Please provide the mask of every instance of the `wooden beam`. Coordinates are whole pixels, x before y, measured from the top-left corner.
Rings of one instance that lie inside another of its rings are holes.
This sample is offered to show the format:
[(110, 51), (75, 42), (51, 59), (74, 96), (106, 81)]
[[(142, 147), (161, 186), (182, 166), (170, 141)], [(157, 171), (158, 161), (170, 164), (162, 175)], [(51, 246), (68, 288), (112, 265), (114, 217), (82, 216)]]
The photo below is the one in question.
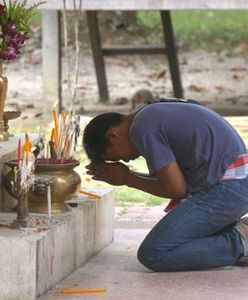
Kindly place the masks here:
[[(199, 9), (248, 9), (248, 0), (152, 0), (144, 0), (140, 1), (136, 0), (83, 0), (82, 5), (82, 10), (95, 10), (93, 11), (110, 10), (114, 11), (117, 10), (176, 10)], [(63, 10), (63, 1), (55, 0), (49, 0), (39, 8), (42, 10), (44, 9), (59, 10)], [(73, 0), (67, 0), (66, 4), (68, 10), (73, 10)], [(37, 3), (37, 0), (28, 0), (27, 3), (32, 4)], [(77, 8), (79, 5), (79, 0), (76, 0)]]
[(97, 80), (101, 102), (107, 102), (109, 99), (106, 74), (104, 60), (103, 54), (101, 46), (101, 38), (98, 23), (97, 16), (97, 12), (93, 11), (88, 11), (86, 15), (87, 15), (88, 26), (89, 30), (89, 34), (91, 45), (94, 62)]
[(177, 56), (177, 54), (174, 37), (172, 22), (170, 14), (170, 11), (161, 11), (161, 16), (163, 28), (164, 37), (167, 50), (167, 54), (170, 71), (173, 87), (174, 92), (174, 96), (178, 98), (183, 98), (183, 91), (180, 74)]
[(119, 46), (103, 47), (102, 50), (103, 54), (107, 56), (108, 55), (123, 55), (142, 54), (165, 54), (166, 50), (165, 46), (163, 45), (144, 45), (138, 46), (130, 45), (127, 45), (123, 46)]

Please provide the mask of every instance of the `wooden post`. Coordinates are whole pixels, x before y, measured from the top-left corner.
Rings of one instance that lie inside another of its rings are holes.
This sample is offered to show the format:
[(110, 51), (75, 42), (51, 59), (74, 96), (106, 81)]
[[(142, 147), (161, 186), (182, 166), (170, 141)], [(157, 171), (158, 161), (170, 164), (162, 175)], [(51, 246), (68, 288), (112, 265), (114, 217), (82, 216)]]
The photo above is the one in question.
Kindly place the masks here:
[(87, 11), (86, 13), (87, 17), (89, 32), (91, 45), (92, 49), (95, 68), (98, 85), (100, 97), (100, 102), (105, 102), (109, 100), (109, 96), (108, 91), (106, 75), (105, 70), (104, 59), (102, 50), (101, 45), (101, 39), (98, 25), (97, 16), (97, 12), (95, 11)]
[(166, 10), (162, 11), (161, 12), (162, 23), (163, 27), (164, 37), (166, 45), (168, 61), (171, 75), (174, 93), (174, 96), (178, 98), (183, 98), (183, 91), (181, 81), (180, 74), (177, 57), (177, 52), (174, 41), (174, 36), (172, 24), (171, 20), (170, 11)]

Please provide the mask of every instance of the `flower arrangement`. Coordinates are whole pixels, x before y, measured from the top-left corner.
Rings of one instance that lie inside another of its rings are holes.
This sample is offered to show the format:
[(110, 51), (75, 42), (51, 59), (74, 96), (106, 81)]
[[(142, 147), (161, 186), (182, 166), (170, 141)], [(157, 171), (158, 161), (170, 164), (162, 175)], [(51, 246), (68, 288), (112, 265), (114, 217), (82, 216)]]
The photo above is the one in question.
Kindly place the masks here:
[(4, 5), (0, 4), (0, 59), (5, 60), (10, 60), (15, 59), (20, 52), (20, 50), (23, 45), (28, 38), (28, 32), (30, 28), (30, 21), (35, 13), (38, 6), (45, 2), (39, 2), (27, 8), (26, 5), (28, 0), (9, 0), (7, 5), (6, 0), (3, 0), (3, 4)]

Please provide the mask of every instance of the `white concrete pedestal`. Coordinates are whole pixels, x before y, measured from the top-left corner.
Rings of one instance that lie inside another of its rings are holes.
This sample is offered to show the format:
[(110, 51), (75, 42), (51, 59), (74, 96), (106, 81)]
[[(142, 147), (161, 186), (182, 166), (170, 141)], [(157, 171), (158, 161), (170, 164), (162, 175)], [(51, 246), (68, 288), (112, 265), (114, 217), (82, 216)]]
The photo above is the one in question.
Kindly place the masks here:
[[(113, 240), (114, 218), (114, 199), (112, 190), (108, 189), (102, 189), (96, 191), (103, 196), (100, 200), (86, 200), (71, 212), (55, 216), (51, 225), (48, 231), (38, 232), (28, 229), (20, 230), (4, 228), (0, 227), (0, 300), (27, 300), (35, 299), (62, 279), (67, 276), (91, 256), (101, 250)], [(4, 223), (8, 219), (14, 219), (17, 215), (8, 213), (0, 213), (0, 223)]]
[[(37, 232), (37, 228), (33, 229), (24, 229), (20, 230), (7, 228), (0, 226), (0, 300), (28, 300), (35, 299), (72, 272), (87, 259), (102, 249), (113, 240), (114, 225), (114, 199), (112, 189), (94, 189), (95, 193), (102, 195), (101, 199), (97, 200), (86, 198), (75, 208), (71, 212), (55, 215), (50, 223), (45, 216), (37, 215), (37, 218), (43, 219), (48, 226), (46, 226), (46, 231)], [(16, 201), (6, 192), (3, 186), (3, 174), (8, 171), (3, 164), (8, 160), (17, 158), (17, 151), (18, 139), (21, 138), (23, 145), (24, 135), (22, 134), (11, 138), (9, 141), (2, 142), (0, 148), (0, 181), (1, 185), (0, 198), (0, 224), (10, 224), (16, 217), (15, 213), (8, 212), (16, 205)], [(34, 143), (37, 139), (37, 135), (30, 135), (31, 142)]]

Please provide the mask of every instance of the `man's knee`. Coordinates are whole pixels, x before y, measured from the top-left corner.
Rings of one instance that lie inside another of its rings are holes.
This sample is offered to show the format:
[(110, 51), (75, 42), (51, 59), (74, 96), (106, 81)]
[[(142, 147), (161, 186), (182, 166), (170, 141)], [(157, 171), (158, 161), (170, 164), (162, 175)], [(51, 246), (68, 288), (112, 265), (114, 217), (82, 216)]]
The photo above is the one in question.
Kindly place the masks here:
[(154, 249), (148, 248), (143, 244), (142, 243), (138, 250), (137, 255), (139, 262), (149, 269), (155, 272), (165, 272), (166, 266), (163, 265), (165, 264), (162, 264), (160, 256), (158, 252)]

